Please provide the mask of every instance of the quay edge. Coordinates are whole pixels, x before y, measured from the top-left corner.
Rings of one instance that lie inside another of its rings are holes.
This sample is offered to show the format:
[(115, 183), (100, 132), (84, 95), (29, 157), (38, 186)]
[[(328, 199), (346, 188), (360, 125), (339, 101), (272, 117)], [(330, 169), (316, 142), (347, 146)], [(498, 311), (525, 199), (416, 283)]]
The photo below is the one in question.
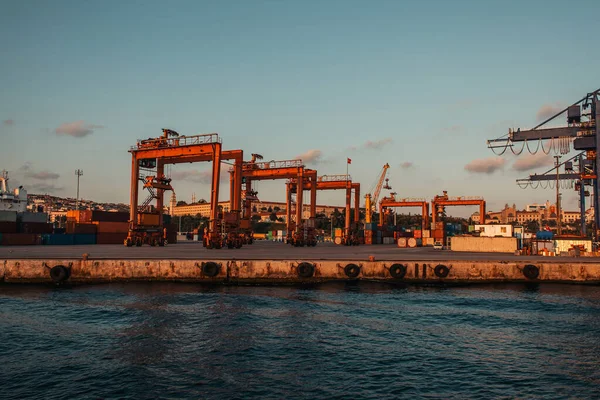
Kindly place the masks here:
[(403, 283), (487, 283), (510, 282), (554, 282), (588, 284), (600, 284), (600, 263), (569, 261), (538, 262), (436, 260), (403, 261), (296, 260), (200, 260), (86, 259), (10, 259), (0, 261), (0, 283), (96, 283), (126, 281), (172, 281), (241, 284), (272, 283), (303, 283), (348, 280), (361, 280)]

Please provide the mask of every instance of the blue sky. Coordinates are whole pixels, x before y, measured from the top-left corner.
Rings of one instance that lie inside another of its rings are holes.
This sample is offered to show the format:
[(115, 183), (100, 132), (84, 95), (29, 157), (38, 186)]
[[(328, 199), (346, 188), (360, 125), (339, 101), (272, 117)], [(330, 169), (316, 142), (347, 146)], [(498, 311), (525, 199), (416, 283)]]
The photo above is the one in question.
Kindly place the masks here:
[[(13, 179), (35, 192), (43, 191), (64, 196), (75, 196), (75, 168), (84, 169), (80, 191), (86, 199), (128, 202), (130, 165), (128, 149), (137, 139), (158, 136), (164, 126), (185, 134), (219, 132), (225, 148), (261, 153), (267, 160), (286, 160), (307, 153), (306, 164), (322, 174), (346, 173), (346, 158), (351, 157), (350, 174), (368, 190), (385, 162), (390, 164), (389, 182), (400, 197), (431, 197), (445, 189), (450, 195), (485, 196), (489, 209), (497, 210), (505, 203), (525, 204), (555, 199), (554, 190), (521, 190), (514, 179), (547, 170), (548, 159), (504, 155), (505, 161), (488, 160), (474, 164), (489, 173), (467, 171), (465, 166), (478, 159), (494, 157), (485, 141), (505, 134), (509, 127), (532, 128), (543, 112), (567, 105), (598, 87), (597, 72), (600, 55), (595, 49), (595, 25), (600, 6), (598, 1), (581, 1), (571, 4), (555, 1), (222, 1), (113, 1), (92, 2), (54, 1), (2, 2), (0, 17), (1, 84), (0, 99), (0, 168), (9, 170)], [(210, 164), (173, 166), (174, 185), (179, 199), (209, 197), (209, 186), (203, 181)], [(283, 181), (260, 182), (259, 198), (284, 201)], [(343, 203), (344, 193), (320, 192), (318, 203)], [(567, 190), (562, 201), (575, 210), (576, 194)], [(514, 162), (523, 158), (522, 167), (542, 165), (527, 171), (514, 171)], [(476, 207), (448, 211), (460, 216), (475, 211)], [(220, 199), (228, 199), (228, 190), (222, 190)]]

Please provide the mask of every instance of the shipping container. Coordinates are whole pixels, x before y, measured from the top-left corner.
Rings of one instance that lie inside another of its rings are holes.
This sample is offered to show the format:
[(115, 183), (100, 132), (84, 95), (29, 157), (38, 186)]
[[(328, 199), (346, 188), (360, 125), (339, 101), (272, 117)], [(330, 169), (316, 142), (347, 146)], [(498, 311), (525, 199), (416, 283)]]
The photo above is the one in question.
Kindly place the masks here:
[(41, 244), (41, 235), (34, 234), (16, 233), (2, 233), (2, 241), (0, 244), (4, 246), (13, 246), (34, 245)]
[(96, 227), (96, 233), (125, 233), (129, 231), (129, 222), (112, 222), (100, 221), (96, 221), (93, 223)]
[(342, 237), (343, 235), (343, 229), (341, 228), (335, 228), (334, 231), (334, 236), (337, 237)]
[(51, 234), (53, 231), (53, 225), (49, 223), (41, 222), (22, 222), (18, 228), (19, 233), (42, 234)]
[(122, 232), (104, 233), (105, 232), (96, 234), (96, 244), (100, 245), (103, 244), (124, 244), (125, 239), (126, 239), (128, 234)]
[[(98, 211), (91, 211), (90, 222), (129, 222), (130, 213), (126, 212)], [(158, 214), (145, 214), (148, 215), (156, 215), (158, 221)], [(158, 223), (154, 224), (158, 226)]]
[(48, 222), (48, 214), (46, 213), (36, 213), (24, 212), (18, 214), (17, 219), (22, 222), (33, 222), (44, 223)]
[(51, 234), (49, 235), (44, 235), (45, 239), (45, 243), (43, 244), (52, 245), (71, 245), (75, 244), (74, 239), (74, 235), (70, 234)]
[(0, 222), (16, 222), (17, 220), (17, 212), (15, 211), (0, 211)]
[(371, 245), (373, 244), (372, 240), (372, 236), (365, 236), (364, 240), (364, 244), (367, 245)]
[(423, 230), (422, 233), (422, 238), (429, 238), (431, 235), (430, 230)]
[(420, 230), (415, 230), (414, 233), (414, 238), (422, 238), (422, 231)]
[(85, 224), (81, 223), (67, 222), (66, 227), (66, 232), (69, 234), (94, 234), (97, 232), (95, 224)]
[(77, 245), (83, 245), (96, 244), (96, 234), (74, 234), (74, 244)]
[(155, 226), (159, 225), (159, 214), (147, 213), (142, 213), (138, 214), (138, 224), (145, 226)]
[(17, 222), (15, 221), (0, 221), (0, 233), (17, 233)]

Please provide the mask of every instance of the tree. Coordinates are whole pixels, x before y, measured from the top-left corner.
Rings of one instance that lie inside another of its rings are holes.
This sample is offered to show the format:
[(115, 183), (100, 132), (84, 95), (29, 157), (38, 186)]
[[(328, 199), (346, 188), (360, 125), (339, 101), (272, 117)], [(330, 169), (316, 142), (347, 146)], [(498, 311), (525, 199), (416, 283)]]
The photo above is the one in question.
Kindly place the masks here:
[(539, 229), (539, 225), (538, 221), (534, 220), (530, 221), (527, 221), (525, 225), (525, 230), (528, 232), (534, 233), (538, 231)]
[(270, 205), (267, 210), (269, 213), (273, 212), (273, 209)]
[(277, 216), (275, 212), (272, 212), (269, 217), (270, 221), (276, 222), (277, 220)]
[(252, 215), (251, 220), (255, 223), (261, 221), (261, 217), (258, 215)]
[(177, 202), (176, 205), (177, 206), (182, 206), (189, 205), (184, 201), (181, 200)]
[(278, 206), (275, 206), (273, 209), (273, 211), (278, 212), (282, 209)]

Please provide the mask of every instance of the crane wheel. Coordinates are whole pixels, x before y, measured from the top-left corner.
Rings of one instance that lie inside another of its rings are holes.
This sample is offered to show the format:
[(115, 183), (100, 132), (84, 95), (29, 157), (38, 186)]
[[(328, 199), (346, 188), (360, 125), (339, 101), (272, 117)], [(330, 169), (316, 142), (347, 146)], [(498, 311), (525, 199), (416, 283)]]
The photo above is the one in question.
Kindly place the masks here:
[(403, 279), (406, 274), (407, 270), (406, 266), (402, 264), (396, 263), (391, 266), (389, 270), (391, 276), (396, 279)]
[(297, 271), (298, 275), (302, 278), (308, 278), (312, 277), (315, 271), (315, 268), (313, 264), (306, 262), (301, 262), (297, 267)]
[(141, 247), (143, 243), (141, 238), (136, 238), (135, 243), (136, 247)]
[(132, 238), (126, 238), (124, 242), (124, 245), (127, 247), (132, 247), (133, 243), (131, 239)]
[(166, 243), (166, 239), (160, 239), (158, 243), (158, 244), (160, 247), (164, 247), (165, 246), (167, 242)]
[(151, 239), (150, 241), (150, 245), (151, 247), (155, 247), (157, 245), (156, 240), (157, 239)]

